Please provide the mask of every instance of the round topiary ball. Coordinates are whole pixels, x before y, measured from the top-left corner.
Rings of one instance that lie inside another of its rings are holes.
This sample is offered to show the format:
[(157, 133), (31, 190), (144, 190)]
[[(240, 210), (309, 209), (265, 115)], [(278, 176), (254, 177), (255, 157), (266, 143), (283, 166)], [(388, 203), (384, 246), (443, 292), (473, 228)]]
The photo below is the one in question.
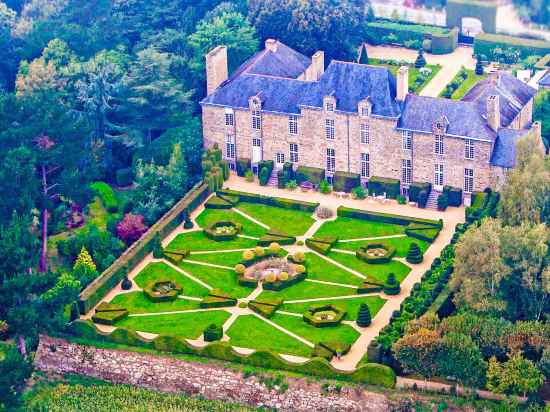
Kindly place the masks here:
[(305, 272), (305, 267), (302, 265), (297, 265), (296, 268), (296, 272), (297, 274), (301, 274)]
[(293, 256), (293, 260), (298, 263), (299, 263), (303, 262), (305, 258), (305, 254), (302, 252), (296, 252)]
[(288, 280), (289, 276), (287, 272), (281, 272), (279, 275), (279, 280), (284, 281)]
[(133, 285), (131, 280), (128, 279), (128, 277), (125, 277), (122, 282), (121, 285), (122, 290), (129, 290), (131, 289)]
[(281, 248), (279, 244), (279, 243), (274, 242), (269, 245), (268, 250), (271, 254), (277, 254), (279, 253)]
[(242, 256), (245, 261), (249, 261), (255, 258), (255, 253), (251, 250), (246, 250), (248, 251), (244, 251)]
[(235, 272), (239, 275), (243, 275), (245, 273), (246, 267), (242, 264), (237, 264), (235, 267)]
[(265, 251), (263, 247), (258, 246), (254, 248), (254, 253), (255, 251), (256, 256), (261, 257), (265, 255)]
[(265, 279), (266, 279), (267, 282), (274, 282), (276, 279), (276, 275), (272, 272), (271, 272), (267, 274)]

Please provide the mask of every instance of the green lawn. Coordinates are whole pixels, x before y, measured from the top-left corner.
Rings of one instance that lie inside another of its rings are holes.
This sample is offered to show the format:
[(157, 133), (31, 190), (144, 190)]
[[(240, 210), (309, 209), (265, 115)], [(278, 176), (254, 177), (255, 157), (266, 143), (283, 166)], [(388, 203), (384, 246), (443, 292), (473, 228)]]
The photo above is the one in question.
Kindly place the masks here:
[[(384, 239), (380, 241), (396, 248), (396, 257), (406, 257), (408, 251), (411, 243), (416, 243), (423, 252), (426, 251), (430, 244), (424, 241), (408, 237), (401, 238)], [(333, 248), (345, 250), (356, 251), (360, 247), (364, 245), (369, 242), (363, 241), (358, 241), (354, 242), (338, 242)]]
[[(479, 75), (475, 75), (475, 70), (467, 69), (463, 68), (467, 74), (467, 78), (463, 81), (461, 80), (460, 73), (457, 74), (450, 83), (456, 81), (462, 81), (458, 87), (451, 95), (451, 99), (455, 100), (459, 100), (463, 98), (474, 85), (478, 82), (487, 78), (487, 74)], [(441, 92), (439, 97), (444, 97), (445, 89)]]
[(192, 251), (210, 251), (221, 250), (242, 249), (255, 247), (258, 244), (256, 240), (238, 237), (232, 240), (226, 241), (215, 241), (210, 239), (204, 234), (202, 230), (179, 234), (167, 247), (169, 249), (186, 249)]
[(334, 252), (330, 252), (328, 256), (336, 261), (349, 267), (365, 275), (375, 279), (383, 283), (386, 279), (388, 274), (392, 272), (395, 274), (397, 280), (401, 282), (412, 269), (405, 264), (393, 259), (391, 262), (384, 264), (369, 264), (352, 255)]
[[(431, 65), (427, 64), (425, 67), (431, 70), (431, 72), (425, 79), (422, 83), (416, 84), (416, 80), (420, 75), (420, 69), (417, 69), (413, 64), (409, 64), (409, 79), (410, 89), (412, 93), (419, 94), (423, 89), (437, 74), (441, 69), (441, 65)], [(397, 72), (401, 65), (390, 64), (386, 61), (379, 59), (373, 58), (369, 58), (369, 65), (385, 67), (395, 76), (397, 76)]]
[(306, 257), (305, 262), (308, 269), (308, 279), (312, 279), (358, 286), (363, 282), (363, 280), (349, 272), (334, 265), (313, 253), (306, 253), (305, 256)]
[(169, 302), (161, 302), (155, 303), (150, 301), (141, 290), (133, 292), (118, 295), (110, 302), (119, 305), (127, 309), (131, 313), (147, 313), (166, 312), (193, 309), (199, 309), (199, 302), (189, 300), (179, 299)]
[(265, 234), (267, 230), (232, 210), (209, 209), (205, 209), (196, 219), (197, 224), (201, 227), (204, 228), (210, 224), (220, 221), (230, 221), (242, 224), (243, 228), (243, 234), (255, 237), (260, 237)]
[(301, 318), (293, 316), (279, 314), (275, 314), (271, 320), (279, 325), (301, 337), (302, 337), (315, 344), (322, 341), (327, 342), (338, 342), (351, 344), (356, 341), (360, 334), (351, 326), (342, 324), (336, 327), (318, 328), (308, 324)]
[(246, 288), (238, 285), (236, 273), (232, 270), (217, 268), (215, 268), (182, 262), (179, 265), (183, 270), (201, 280), (216, 289), (221, 289), (236, 298), (242, 298), (247, 296), (252, 292), (252, 288)]
[(270, 350), (279, 353), (295, 355), (307, 357), (311, 355), (311, 348), (294, 338), (276, 329), (267, 323), (253, 315), (245, 315), (237, 318), (235, 322), (226, 333), (230, 338), (229, 344), (236, 346), (260, 350)]
[(314, 222), (311, 213), (295, 210), (286, 209), (267, 205), (240, 202), (237, 206), (237, 208), (259, 221), (267, 225), (271, 228), (276, 230), (283, 231), (292, 236), (300, 236), (305, 234), (308, 229)]
[(171, 280), (180, 285), (183, 289), (182, 294), (187, 296), (200, 297), (207, 295), (208, 291), (205, 287), (187, 277), (163, 262), (158, 262), (147, 265), (135, 278), (135, 282), (140, 288), (144, 288), (148, 285), (150, 285), (159, 281)]
[(285, 301), (290, 300), (295, 300), (331, 297), (338, 296), (347, 296), (356, 294), (356, 289), (349, 288), (330, 285), (325, 285), (312, 282), (303, 281), (280, 291), (263, 291), (260, 297), (276, 297), (283, 298)]
[(291, 303), (281, 306), (280, 310), (297, 313), (304, 313), (310, 306), (329, 304), (333, 304), (347, 311), (345, 319), (348, 320), (356, 320), (359, 307), (361, 303), (366, 303), (369, 307), (372, 318), (380, 310), (386, 301), (378, 296), (366, 296), (364, 297), (360, 297), (338, 300), (333, 300), (329, 299), (317, 302), (303, 303)]
[(391, 224), (380, 222), (376, 222), (344, 217), (339, 217), (335, 220), (324, 223), (315, 234), (315, 236), (338, 236), (339, 239), (349, 239), (366, 238), (402, 234), (405, 232), (405, 226)]
[(225, 266), (232, 267), (239, 263), (242, 259), (243, 252), (229, 252), (227, 253), (219, 253), (199, 254), (195, 254), (191, 253), (186, 259), (195, 261), (208, 263)]
[(170, 336), (175, 336), (193, 339), (197, 338), (202, 334), (206, 327), (213, 323), (221, 325), (230, 317), (230, 313), (223, 311), (209, 311), (205, 312), (199, 312), (182, 314), (160, 315), (140, 317), (129, 317), (117, 323), (116, 326), (133, 330)]

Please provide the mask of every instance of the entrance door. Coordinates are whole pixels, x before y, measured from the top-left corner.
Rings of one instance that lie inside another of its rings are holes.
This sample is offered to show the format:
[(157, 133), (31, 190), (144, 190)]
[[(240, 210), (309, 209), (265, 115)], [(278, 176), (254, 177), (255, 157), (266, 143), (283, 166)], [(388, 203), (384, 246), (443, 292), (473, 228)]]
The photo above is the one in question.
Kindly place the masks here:
[(284, 153), (278, 152), (276, 155), (275, 163), (276, 165), (277, 170), (281, 170), (283, 168), (285, 161), (285, 157)]

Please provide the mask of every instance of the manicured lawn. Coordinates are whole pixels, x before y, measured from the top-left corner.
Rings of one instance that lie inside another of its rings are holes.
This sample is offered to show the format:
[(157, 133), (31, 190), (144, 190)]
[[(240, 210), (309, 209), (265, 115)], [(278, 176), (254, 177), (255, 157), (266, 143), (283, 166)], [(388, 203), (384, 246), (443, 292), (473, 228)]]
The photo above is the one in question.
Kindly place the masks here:
[(170, 302), (160, 302), (156, 303), (152, 302), (146, 297), (142, 291), (137, 291), (118, 295), (110, 302), (119, 305), (127, 309), (131, 313), (147, 313), (166, 312), (193, 309), (199, 309), (199, 301), (194, 301), (182, 299), (177, 299)]
[(161, 315), (138, 317), (129, 317), (117, 323), (116, 326), (127, 328), (132, 330), (171, 336), (175, 336), (193, 339), (198, 338), (203, 332), (206, 327), (213, 323), (221, 326), (230, 316), (229, 312), (222, 311), (207, 311), (205, 312), (198, 312), (181, 314)]
[(242, 298), (248, 296), (252, 291), (252, 289), (239, 286), (237, 282), (237, 276), (233, 270), (222, 269), (193, 264), (182, 262), (179, 265), (183, 270), (201, 280), (215, 289), (220, 289), (228, 293), (235, 298)]
[(285, 301), (290, 300), (295, 300), (330, 297), (339, 296), (347, 296), (356, 294), (356, 290), (351, 288), (320, 284), (312, 282), (303, 281), (280, 291), (263, 291), (260, 297), (276, 297), (283, 298)]
[(276, 329), (267, 323), (253, 315), (239, 316), (227, 332), (227, 334), (230, 338), (230, 344), (235, 346), (260, 350), (270, 350), (279, 353), (295, 355), (307, 357), (311, 355), (311, 348), (294, 338)]
[[(405, 257), (409, 249), (411, 243), (417, 243), (420, 249), (424, 252), (426, 251), (430, 244), (424, 241), (408, 237), (398, 238), (384, 239), (379, 241), (396, 248), (396, 257)], [(338, 242), (334, 248), (339, 249), (345, 250), (356, 251), (360, 247), (367, 243), (367, 241), (357, 241), (355, 242)]]
[(310, 213), (302, 211), (286, 209), (272, 206), (242, 202), (237, 205), (237, 209), (242, 211), (273, 229), (285, 232), (290, 235), (295, 236), (304, 235), (310, 226), (314, 223), (314, 219), (312, 218)]
[(209, 239), (201, 230), (180, 234), (168, 245), (167, 249), (186, 249), (192, 251), (206, 251), (225, 250), (238, 249), (251, 248), (257, 245), (257, 241), (252, 239), (242, 238), (238, 237), (232, 240), (226, 241), (219, 241), (219, 242)]
[(458, 88), (452, 95), (452, 100), (458, 100), (462, 99), (475, 84), (479, 81), (485, 79), (488, 75), (476, 75), (474, 70), (467, 70), (468, 76)]
[(260, 237), (265, 234), (267, 230), (232, 210), (205, 209), (196, 219), (197, 224), (202, 228), (204, 228), (210, 224), (220, 221), (230, 221), (242, 224), (243, 226), (243, 234), (255, 237)]
[[(441, 65), (426, 65), (425, 67), (431, 70), (431, 72), (425, 79), (422, 83), (417, 84), (416, 81), (420, 74), (420, 69), (415, 68), (413, 64), (409, 64), (409, 79), (410, 89), (412, 93), (419, 94), (422, 90), (437, 74), (441, 69)], [(368, 64), (378, 66), (387, 67), (391, 73), (395, 76), (397, 76), (397, 71), (401, 65), (390, 65), (387, 61), (379, 60), (381, 59), (370, 58)]]
[(359, 297), (347, 299), (335, 300), (328, 299), (322, 301), (306, 303), (293, 303), (285, 304), (279, 309), (287, 312), (304, 313), (309, 307), (318, 305), (333, 304), (347, 311), (345, 319), (355, 321), (357, 316), (358, 310), (361, 303), (366, 303), (369, 307), (372, 318), (380, 310), (386, 301), (378, 296), (366, 296), (364, 297)]
[(315, 344), (322, 341), (327, 342), (338, 342), (351, 344), (356, 341), (359, 336), (359, 332), (358, 332), (350, 326), (342, 324), (336, 327), (318, 328), (310, 325), (303, 321), (303, 319), (293, 316), (279, 314), (275, 314), (271, 320), (281, 326), (299, 336), (303, 337)]
[(405, 226), (391, 224), (380, 222), (375, 222), (351, 218), (339, 217), (335, 220), (324, 223), (315, 234), (315, 236), (336, 236), (340, 239), (349, 239), (366, 238), (392, 235), (403, 234), (405, 230)]
[(351, 285), (360, 285), (363, 281), (362, 279), (334, 265), (313, 253), (306, 253), (305, 256), (306, 257), (305, 262), (308, 269), (308, 279), (312, 279)]
[(140, 288), (144, 288), (147, 286), (159, 281), (170, 280), (175, 282), (183, 288), (182, 294), (187, 296), (200, 297), (207, 295), (208, 291), (205, 287), (182, 274), (166, 264), (161, 262), (148, 264), (135, 278), (135, 282)]
[(412, 269), (405, 264), (393, 259), (391, 262), (384, 264), (369, 264), (352, 255), (334, 252), (330, 252), (328, 256), (336, 261), (349, 267), (367, 276), (369, 276), (381, 282), (385, 281), (389, 273), (393, 272), (400, 283)]
[(219, 253), (199, 254), (195, 254), (191, 253), (186, 259), (196, 261), (220, 265), (224, 266), (233, 267), (241, 261), (243, 252), (230, 252), (226, 253)]

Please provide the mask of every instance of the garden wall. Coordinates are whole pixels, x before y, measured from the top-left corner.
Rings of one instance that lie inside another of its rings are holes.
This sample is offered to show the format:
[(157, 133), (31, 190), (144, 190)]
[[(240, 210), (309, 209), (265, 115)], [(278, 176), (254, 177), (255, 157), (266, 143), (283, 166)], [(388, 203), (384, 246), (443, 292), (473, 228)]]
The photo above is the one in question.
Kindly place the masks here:
[(210, 193), (208, 186), (202, 182), (199, 182), (171, 209), (143, 234), (141, 238), (133, 244), (108, 268), (85, 289), (80, 294), (78, 303), (81, 314), (85, 314), (90, 310), (114, 287), (152, 250), (154, 236), (158, 232), (162, 239), (171, 232), (181, 223), (183, 214), (186, 209), (189, 213), (201, 204)]
[(324, 393), (320, 383), (307, 381), (303, 379), (287, 379), (288, 389), (282, 393), (274, 389), (269, 389), (256, 375), (245, 378), (241, 372), (212, 363), (199, 363), (149, 354), (96, 348), (72, 343), (65, 340), (42, 335), (35, 357), (35, 365), (38, 370), (51, 373), (84, 375), (120, 384), (129, 384), (160, 391), (184, 393), (190, 396), (202, 396), (208, 399), (230, 402), (246, 403), (252, 406), (272, 408), (282, 411), (371, 411), (375, 412), (389, 410), (385, 395), (365, 392), (359, 389), (345, 387), (338, 393), (334, 392)]

